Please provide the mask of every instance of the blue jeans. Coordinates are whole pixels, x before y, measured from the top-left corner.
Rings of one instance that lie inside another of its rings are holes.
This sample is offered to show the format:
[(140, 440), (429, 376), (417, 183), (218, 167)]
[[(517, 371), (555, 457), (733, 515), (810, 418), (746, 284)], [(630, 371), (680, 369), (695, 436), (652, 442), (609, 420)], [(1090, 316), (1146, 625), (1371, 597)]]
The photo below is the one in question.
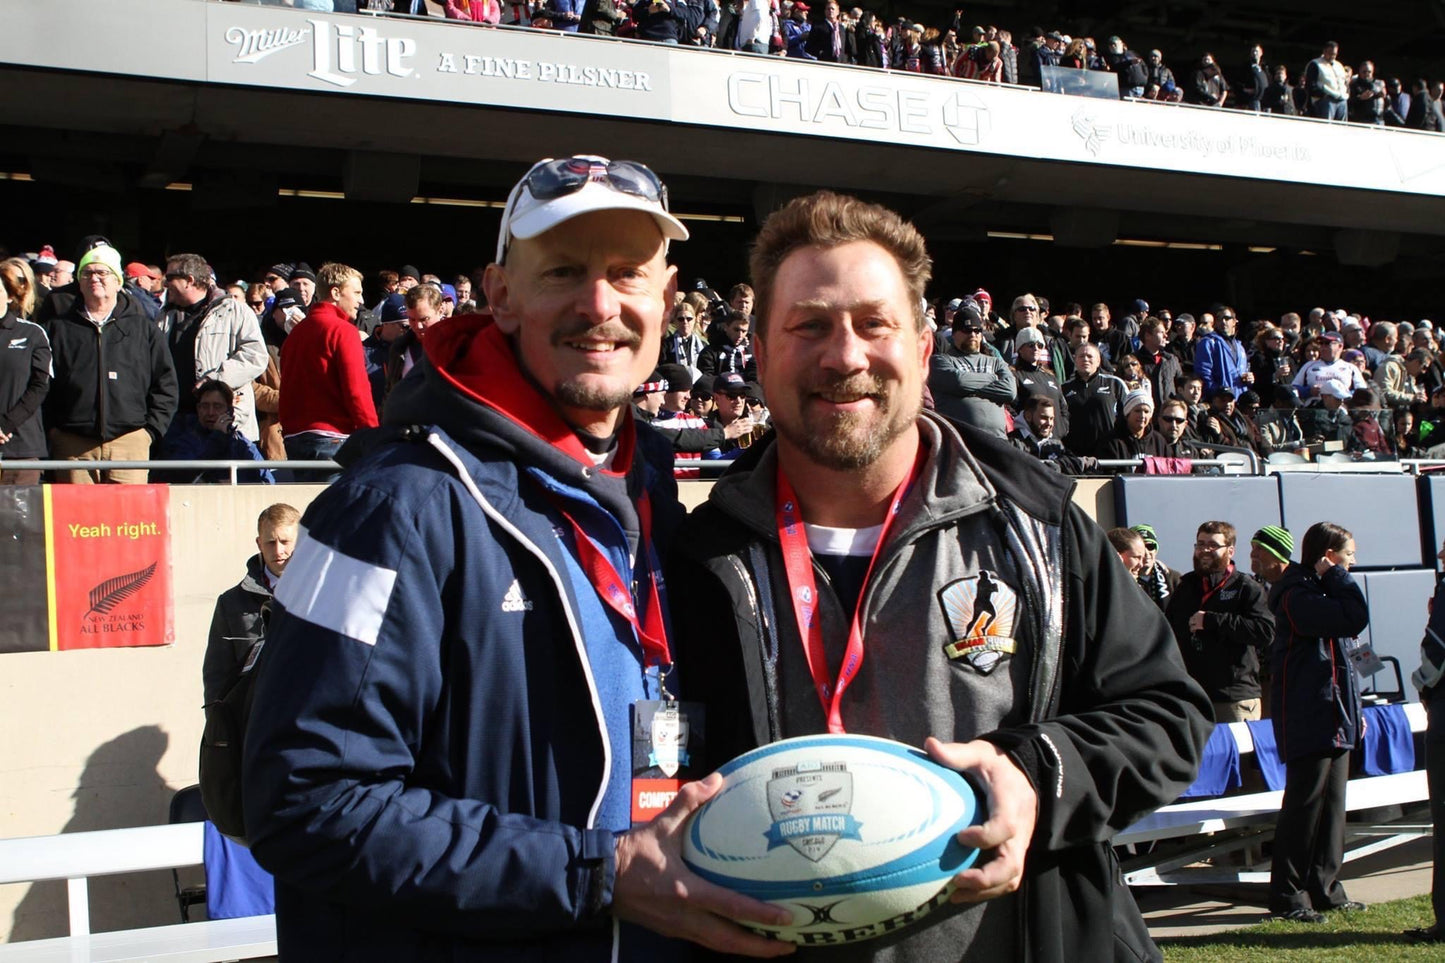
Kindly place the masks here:
[[(284, 443), (287, 459), (295, 461), (326, 460), (333, 459), (346, 439), (342, 437), (335, 437), (307, 432), (285, 438)], [(291, 481), (329, 484), (340, 477), (340, 471), (302, 469), (289, 471)]]
[(1331, 121), (1347, 121), (1347, 101), (1332, 101), (1326, 98), (1322, 98), (1313, 103), (1310, 108), (1311, 116)]

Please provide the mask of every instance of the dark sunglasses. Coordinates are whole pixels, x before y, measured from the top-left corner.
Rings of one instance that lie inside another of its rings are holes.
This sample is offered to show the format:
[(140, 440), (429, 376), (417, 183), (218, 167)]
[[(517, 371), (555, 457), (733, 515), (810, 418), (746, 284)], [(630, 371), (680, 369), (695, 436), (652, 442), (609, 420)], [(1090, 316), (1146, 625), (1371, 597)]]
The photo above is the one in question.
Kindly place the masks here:
[[(660, 204), (664, 211), (669, 210), (667, 189), (654, 172), (640, 163), (624, 160), (602, 162), (592, 158), (576, 156), (540, 162), (530, 170), (521, 183), (535, 200), (546, 202), (575, 193), (594, 180), (613, 190)], [(510, 238), (510, 225), (521, 197), (521, 190), (515, 191), (503, 213), (497, 261), (502, 264)]]
[(617, 191), (661, 203), (665, 210), (668, 204), (666, 188), (654, 172), (642, 164), (624, 160), (602, 163), (585, 157), (572, 157), (542, 163), (533, 168), (524, 180), (525, 185), (534, 198), (544, 201), (551, 200), (574, 193), (591, 181), (598, 181)]
[(1185, 417), (1175, 416), (1162, 416), (1157, 420), (1170, 424), (1180, 424), (1186, 421)]

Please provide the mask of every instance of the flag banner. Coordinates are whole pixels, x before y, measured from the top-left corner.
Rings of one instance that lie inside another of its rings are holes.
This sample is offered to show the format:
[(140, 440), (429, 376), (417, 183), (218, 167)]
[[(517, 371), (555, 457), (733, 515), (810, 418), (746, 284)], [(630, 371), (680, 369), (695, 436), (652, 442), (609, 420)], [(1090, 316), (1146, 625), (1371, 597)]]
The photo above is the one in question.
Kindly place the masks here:
[(41, 486), (0, 486), (0, 569), (5, 575), (0, 613), (0, 653), (35, 651), (45, 651), (50, 648), (48, 619), (46, 573), (46, 533), (43, 495)]
[(48, 529), (46, 575), (49, 588), (49, 646), (52, 650), (167, 645), (174, 641), (172, 583), (167, 485), (81, 486), (57, 485), (44, 487)]

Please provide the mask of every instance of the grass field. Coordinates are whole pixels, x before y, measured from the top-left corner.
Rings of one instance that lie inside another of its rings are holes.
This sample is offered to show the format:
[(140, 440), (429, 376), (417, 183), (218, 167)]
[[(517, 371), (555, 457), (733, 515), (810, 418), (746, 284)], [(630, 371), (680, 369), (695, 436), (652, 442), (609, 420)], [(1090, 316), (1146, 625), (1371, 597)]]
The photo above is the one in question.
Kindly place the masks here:
[(1429, 926), (1433, 921), (1428, 894), (1416, 897), (1372, 906), (1358, 913), (1330, 913), (1326, 922), (1315, 926), (1272, 921), (1226, 933), (1158, 939), (1167, 963), (1331, 963), (1439, 963), (1445, 959), (1445, 945), (1415, 945), (1400, 935), (1406, 929)]

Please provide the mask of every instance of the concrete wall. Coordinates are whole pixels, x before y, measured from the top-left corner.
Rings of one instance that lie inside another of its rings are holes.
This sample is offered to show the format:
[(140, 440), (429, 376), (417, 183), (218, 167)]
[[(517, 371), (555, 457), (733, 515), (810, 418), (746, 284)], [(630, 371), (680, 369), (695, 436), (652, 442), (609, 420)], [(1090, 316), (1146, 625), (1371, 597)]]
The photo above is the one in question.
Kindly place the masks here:
[[(255, 519), (264, 507), (281, 500), (303, 510), (322, 488), (308, 485), (272, 487), (176, 486), (171, 491), (176, 643), (168, 647), (0, 654), (0, 803), (0, 837), (30, 836), (165, 823), (173, 791), (196, 782), (198, 745), (203, 724), (200, 683), (201, 663), (216, 595), (241, 580), (246, 559), (255, 552)], [(95, 931), (180, 922), (168, 872), (93, 879), (91, 886), (92, 926)], [(66, 933), (64, 883), (0, 886), (0, 941), (38, 939)]]
[[(172, 793), (197, 781), (197, 750), (203, 725), (200, 682), (201, 663), (216, 596), (242, 578), (245, 560), (254, 552), (255, 518), (266, 505), (283, 500), (303, 510), (321, 489), (316, 486), (252, 487), (173, 487), (171, 495), (176, 644), (168, 647), (32, 653), (0, 655), (0, 779), (0, 837), (32, 836), (165, 823)], [(92, 927), (97, 931), (179, 922), (169, 872), (99, 878), (91, 882)], [(0, 886), (0, 942), (56, 937), (67, 932), (64, 883)], [(1112, 525), (1113, 503), (1108, 480), (1082, 480), (1075, 499), (1103, 523)], [(706, 499), (710, 482), (682, 482), (681, 499), (691, 509)]]

